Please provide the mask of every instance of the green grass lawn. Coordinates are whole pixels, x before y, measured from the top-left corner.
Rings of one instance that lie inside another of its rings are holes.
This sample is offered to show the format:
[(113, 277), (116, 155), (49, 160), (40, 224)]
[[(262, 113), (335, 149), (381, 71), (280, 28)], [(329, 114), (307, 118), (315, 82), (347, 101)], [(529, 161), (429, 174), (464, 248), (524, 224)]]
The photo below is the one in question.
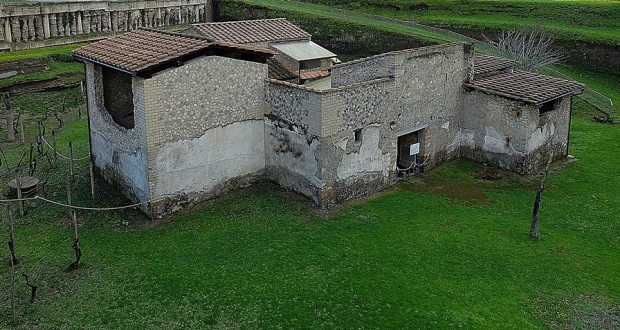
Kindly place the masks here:
[[(347, 0), (305, 0), (305, 2), (319, 3), (374, 14), (408, 20), (414, 20), (422, 23), (460, 28), (491, 29), (514, 28), (526, 24), (541, 24), (557, 34), (560, 39), (590, 41), (616, 45), (620, 45), (620, 2), (616, 1), (596, 0), (589, 1), (585, 0), (570, 1), (528, 0), (513, 1), (443, 0), (414, 1), (410, 0), (381, 0), (369, 1)], [(425, 3), (429, 5), (429, 9), (425, 11), (410, 10), (410, 6), (419, 3)]]
[[(72, 272), (64, 271), (73, 260), (72, 231), (66, 210), (39, 202), (28, 204), (29, 214), (16, 220), (16, 246), (21, 263), (17, 269), (17, 319), (11, 320), (11, 272), (6, 262), (8, 254), (3, 243), (0, 271), (0, 328), (317, 328), (605, 328), (620, 327), (620, 176), (620, 125), (597, 124), (589, 118), (596, 113), (577, 101), (572, 122), (570, 153), (579, 159), (550, 173), (541, 207), (541, 241), (527, 238), (537, 179), (509, 175), (498, 181), (478, 181), (472, 175), (484, 167), (467, 161), (455, 161), (370, 198), (359, 199), (331, 212), (318, 211), (308, 200), (270, 184), (256, 185), (184, 212), (166, 221), (149, 222), (139, 211), (111, 212), (78, 212), (84, 266)], [(106, 184), (98, 181), (96, 201), (90, 198), (87, 162), (77, 163), (74, 203), (84, 206), (115, 206), (131, 203)], [(66, 155), (69, 140), (75, 143), (76, 157), (88, 154), (87, 122), (73, 118), (58, 135), (59, 146)], [(618, 77), (571, 68), (564, 72), (598, 88), (620, 104)], [(48, 180), (48, 198), (64, 202), (66, 161), (51, 169), (41, 161), (38, 174)], [(25, 145), (0, 143), (13, 165), (33, 140), (32, 136)], [(28, 304), (29, 290), (20, 274), (27, 273), (40, 288), (36, 304)], [(58, 104), (59, 94), (38, 95), (45, 104)], [(0, 236), (7, 239), (6, 216), (1, 212)], [(0, 176), (4, 182), (12, 177), (1, 164)], [(34, 109), (36, 102), (25, 98), (20, 100)], [(398, 32), (397, 27), (383, 27)]]
[[(580, 159), (549, 176), (541, 211), (541, 241), (531, 241), (527, 236), (536, 182), (511, 175), (497, 182), (476, 181), (471, 175), (482, 167), (465, 161), (452, 162), (429, 173), (412, 184), (404, 184), (374, 197), (356, 201), (330, 213), (319, 212), (305, 199), (270, 185), (260, 185), (176, 216), (171, 222), (150, 225), (137, 213), (80, 213), (84, 268), (68, 273), (64, 271), (72, 259), (71, 232), (65, 210), (48, 206), (31, 209), (29, 216), (17, 219), (17, 247), (22, 263), (17, 273), (27, 272), (39, 286), (39, 300), (33, 305), (27, 303), (28, 288), (18, 279), (18, 326), (25, 328), (89, 327), (122, 328), (132, 327), (199, 328), (207, 326), (227, 327), (382, 328), (472, 327), (529, 328), (553, 326), (588, 328), (606, 314), (619, 325), (620, 286), (620, 223), (616, 217), (620, 209), (618, 169), (620, 126), (593, 123), (581, 108), (573, 121), (571, 153)], [(118, 205), (127, 202), (103, 190), (97, 202), (90, 201), (86, 177), (79, 175), (78, 202), (82, 205)], [(4, 297), (9, 297), (9, 267), (0, 267), (0, 289)], [(8, 301), (4, 299), (0, 309), (4, 326), (12, 326)], [(79, 123), (68, 130), (72, 139), (83, 139), (84, 125)], [(49, 176), (58, 189), (63, 183), (61, 170)], [(62, 201), (64, 192), (59, 188), (52, 197)]]

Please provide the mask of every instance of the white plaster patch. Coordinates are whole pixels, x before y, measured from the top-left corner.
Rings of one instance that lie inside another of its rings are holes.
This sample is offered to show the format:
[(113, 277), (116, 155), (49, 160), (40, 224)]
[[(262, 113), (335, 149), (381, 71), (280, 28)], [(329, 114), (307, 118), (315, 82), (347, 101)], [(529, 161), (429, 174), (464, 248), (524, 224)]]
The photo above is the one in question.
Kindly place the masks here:
[[(320, 144), (319, 140), (313, 139), (310, 144), (302, 134), (284, 129), (277, 128), (270, 124), (265, 124), (266, 163), (268, 167), (285, 168), (290, 172), (294, 173), (303, 177), (317, 187), (323, 187), (324, 183), (316, 176), (320, 170), (319, 165), (315, 155)], [(298, 191), (308, 191), (301, 183), (287, 177), (286, 173), (278, 173), (276, 176), (279, 182)], [(282, 147), (291, 150), (282, 151)], [(309, 191), (308, 195), (312, 195)]]
[(346, 150), (346, 147), (348, 142), (348, 138), (344, 138), (335, 142), (334, 143), (335, 146), (343, 150)]
[(483, 149), (488, 152), (497, 153), (507, 153), (506, 146), (506, 136), (499, 132), (492, 126), (485, 126), (485, 132)]
[[(96, 166), (103, 169), (110, 168), (125, 181), (130, 188), (133, 194), (141, 201), (147, 201), (149, 197), (148, 179), (146, 174), (147, 160), (146, 153), (141, 150), (137, 152), (128, 152), (117, 147), (115, 143), (110, 141), (103, 135), (93, 130), (91, 136), (93, 146), (97, 147), (92, 149)], [(114, 164), (114, 154), (115, 150), (117, 160)]]
[(345, 155), (342, 159), (337, 169), (337, 179), (342, 180), (356, 176), (363, 172), (382, 172), (386, 177), (390, 167), (390, 155), (384, 155), (379, 147), (380, 133), (380, 129), (378, 125), (372, 125), (364, 128), (362, 135), (362, 143), (359, 152), (350, 153)]
[(551, 122), (553, 123), (546, 124), (534, 130), (532, 134), (528, 140), (527, 151), (530, 152), (535, 150), (550, 141), (553, 137), (555, 133), (555, 123)]
[(471, 148), (475, 148), (475, 142), (474, 137), (475, 139), (475, 133), (473, 130), (467, 129), (461, 129), (458, 135), (460, 135), (460, 141), (461, 145), (467, 147)]
[(180, 193), (207, 192), (230, 179), (261, 171), (265, 165), (263, 121), (242, 121), (222, 127), (218, 127), (208, 130), (199, 138), (168, 143), (161, 148), (157, 156), (155, 167), (157, 175), (156, 196), (170, 195)]

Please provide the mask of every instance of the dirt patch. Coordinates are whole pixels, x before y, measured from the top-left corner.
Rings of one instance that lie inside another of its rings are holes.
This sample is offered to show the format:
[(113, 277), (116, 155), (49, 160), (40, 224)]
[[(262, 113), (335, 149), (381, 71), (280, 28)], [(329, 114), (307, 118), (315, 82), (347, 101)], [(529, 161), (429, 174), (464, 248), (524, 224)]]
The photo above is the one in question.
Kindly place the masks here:
[(620, 305), (606, 299), (602, 296), (594, 293), (583, 293), (576, 296), (563, 291), (559, 291), (551, 295), (541, 295), (534, 303), (534, 312), (543, 322), (548, 327), (556, 329), (616, 329), (620, 328)]
[(413, 184), (405, 181), (399, 186), (404, 189), (415, 192), (428, 192), (439, 195), (444, 195), (451, 199), (452, 202), (462, 205), (486, 205), (490, 204), (488, 197), (485, 191), (486, 187), (470, 182), (458, 182), (433, 175), (422, 176), (422, 183), (415, 183)]

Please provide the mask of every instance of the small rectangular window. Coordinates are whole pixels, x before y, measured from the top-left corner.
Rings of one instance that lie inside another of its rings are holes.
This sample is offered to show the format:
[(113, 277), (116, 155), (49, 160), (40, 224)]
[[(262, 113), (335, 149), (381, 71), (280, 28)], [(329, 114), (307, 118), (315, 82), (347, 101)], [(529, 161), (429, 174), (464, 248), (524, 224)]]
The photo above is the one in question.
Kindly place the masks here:
[(362, 138), (362, 129), (358, 129), (354, 131), (354, 138), (356, 142), (360, 142)]

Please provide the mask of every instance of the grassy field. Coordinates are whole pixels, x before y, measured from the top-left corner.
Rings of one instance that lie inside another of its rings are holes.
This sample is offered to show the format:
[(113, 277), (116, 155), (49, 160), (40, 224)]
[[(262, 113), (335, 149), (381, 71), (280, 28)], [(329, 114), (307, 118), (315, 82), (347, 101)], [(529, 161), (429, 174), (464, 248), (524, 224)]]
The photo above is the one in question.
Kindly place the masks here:
[[(593, 112), (577, 101), (572, 122), (570, 153), (578, 160), (552, 171), (543, 197), (541, 213), (541, 241), (532, 241), (527, 237), (537, 178), (523, 178), (509, 174), (499, 181), (483, 181), (472, 178), (483, 166), (465, 161), (452, 162), (370, 198), (360, 199), (331, 212), (318, 211), (308, 200), (267, 183), (247, 188), (164, 221), (150, 222), (135, 209), (122, 212), (78, 212), (84, 267), (68, 273), (66, 269), (73, 259), (72, 229), (65, 209), (39, 202), (28, 204), (29, 214), (16, 220), (16, 246), (21, 263), (17, 270), (17, 318), (13, 322), (11, 308), (11, 272), (9, 266), (0, 266), (0, 328), (413, 328), (620, 328), (620, 192), (620, 126), (592, 122)], [(97, 200), (90, 199), (87, 163), (81, 160), (75, 184), (75, 203), (84, 206), (116, 206), (130, 203), (102, 181), (97, 183)], [(59, 134), (60, 149), (66, 155), (69, 140), (76, 144), (76, 158), (88, 154), (87, 123), (72, 112), (66, 114), (69, 123)], [(570, 67), (563, 71), (601, 90), (620, 104), (620, 78)], [(64, 202), (66, 161), (51, 169), (43, 160), (37, 174), (48, 180), (48, 198)], [(34, 126), (30, 125), (30, 138), (24, 145), (0, 143), (13, 165), (32, 142)], [(58, 106), (58, 93), (22, 99), (29, 107)], [(27, 273), (40, 288), (36, 304), (28, 304), (29, 290), (20, 274)], [(5, 181), (13, 176), (2, 163), (0, 176)], [(395, 33), (404, 32), (395, 26), (378, 26)], [(353, 22), (347, 17), (329, 17), (335, 21)], [(8, 237), (5, 225), (0, 226), (0, 237)], [(6, 244), (0, 257), (6, 265)], [(345, 26), (333, 25), (334, 33)], [(366, 20), (361, 27), (374, 24)], [(48, 127), (56, 125), (50, 117)]]
[[(308, 2), (317, 3), (343, 8), (407, 20), (414, 20), (422, 23), (457, 28), (492, 29), (512, 28), (530, 24), (542, 25), (556, 33), (559, 39), (591, 41), (614, 45), (620, 45), (620, 2), (616, 1), (595, 0), (567, 1), (533, 0), (504, 1), (448, 0), (430, 0), (424, 1), (402, 0), (374, 0), (370, 1), (348, 0), (304, 0)], [(428, 10), (415, 10), (410, 7), (419, 3), (425, 3), (429, 5)]]
[[(21, 261), (17, 274), (28, 273), (40, 287), (36, 304), (28, 304), (28, 289), (19, 277), (17, 323), (12, 323), (8, 298), (0, 307), (1, 325), (25, 328), (92, 327), (118, 328), (137, 327), (194, 328), (266, 327), (349, 328), (488, 327), (511, 328), (620, 326), (620, 222), (616, 219), (620, 210), (618, 168), (620, 153), (620, 126), (592, 123), (586, 110), (580, 107), (572, 123), (571, 153), (580, 159), (551, 174), (541, 209), (541, 241), (531, 241), (527, 236), (536, 181), (510, 175), (495, 183), (472, 179), (482, 166), (464, 161), (451, 162), (410, 183), (404, 183), (375, 197), (357, 201), (329, 214), (317, 210), (305, 199), (265, 183), (179, 215), (167, 223), (147, 223), (138, 212), (110, 213), (79, 212), (84, 267), (74, 272), (64, 272), (73, 257), (70, 249), (72, 232), (64, 209), (38, 204), (17, 221), (16, 242)], [(100, 184), (98, 202), (90, 201), (86, 174), (77, 175), (78, 204), (82, 205), (120, 205), (128, 202)], [(64, 166), (48, 173), (52, 199), (63, 200)], [(85, 141), (86, 123), (77, 121), (61, 134), (61, 140)], [(9, 267), (0, 267), (0, 289), (3, 297), (10, 297)]]

